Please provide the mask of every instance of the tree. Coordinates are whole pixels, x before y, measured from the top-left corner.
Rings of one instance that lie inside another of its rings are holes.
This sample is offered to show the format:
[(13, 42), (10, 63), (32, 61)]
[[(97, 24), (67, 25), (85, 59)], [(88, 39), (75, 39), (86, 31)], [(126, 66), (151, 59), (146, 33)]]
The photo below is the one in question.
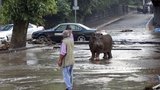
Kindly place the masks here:
[(6, 23), (10, 22), (14, 24), (12, 35), (10, 47), (12, 48), (16, 48), (25, 47), (26, 45), (26, 37), (28, 25), (31, 21), (32, 22), (36, 24), (44, 22), (43, 21), (42, 16), (49, 14), (55, 14), (57, 11), (56, 1), (54, 0), (5, 0), (1, 9), (1, 12), (0, 19)]
[(83, 23), (84, 18), (87, 16), (92, 14), (96, 12), (105, 12), (106, 8), (108, 8), (112, 6), (112, 5), (116, 5), (125, 4), (123, 5), (133, 4), (140, 1), (141, 0), (78, 0), (78, 5), (80, 9), (77, 11), (77, 15), (81, 23), (82, 21)]
[(159, 27), (160, 29), (160, 0), (151, 0), (153, 4), (154, 10), (154, 14), (153, 23), (154, 27)]
[(78, 0), (78, 6), (81, 8), (78, 10), (78, 14), (77, 14), (80, 20), (80, 22), (83, 22), (84, 17), (86, 17), (88, 15), (92, 14), (93, 12), (100, 11), (100, 12), (104, 10), (105, 10), (106, 7), (110, 5), (110, 4), (115, 2), (116, 1), (118, 0)]
[(56, 25), (63, 22), (68, 22), (66, 21), (71, 20), (71, 10), (72, 12), (71, 7), (71, 2), (68, 0), (57, 0), (57, 13), (53, 15), (52, 14), (44, 16), (45, 22), (45, 28), (51, 28)]

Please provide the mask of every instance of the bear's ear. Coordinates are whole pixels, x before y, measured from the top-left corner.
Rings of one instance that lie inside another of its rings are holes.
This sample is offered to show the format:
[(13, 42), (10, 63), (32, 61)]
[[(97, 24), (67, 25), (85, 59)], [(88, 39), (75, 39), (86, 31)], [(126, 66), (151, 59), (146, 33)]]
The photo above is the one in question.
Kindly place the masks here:
[(103, 38), (103, 34), (101, 33), (99, 36), (100, 40), (101, 39)]

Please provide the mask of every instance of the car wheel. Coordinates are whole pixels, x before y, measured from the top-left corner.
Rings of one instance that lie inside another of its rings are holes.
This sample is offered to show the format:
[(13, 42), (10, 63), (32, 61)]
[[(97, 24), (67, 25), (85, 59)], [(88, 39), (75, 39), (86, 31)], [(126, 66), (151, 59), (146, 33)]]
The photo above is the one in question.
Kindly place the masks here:
[(43, 35), (42, 35), (38, 37), (38, 43), (44, 44), (45, 43), (48, 41), (47, 37)]
[(77, 41), (84, 42), (82, 41), (86, 41), (86, 38), (83, 36), (78, 36)]

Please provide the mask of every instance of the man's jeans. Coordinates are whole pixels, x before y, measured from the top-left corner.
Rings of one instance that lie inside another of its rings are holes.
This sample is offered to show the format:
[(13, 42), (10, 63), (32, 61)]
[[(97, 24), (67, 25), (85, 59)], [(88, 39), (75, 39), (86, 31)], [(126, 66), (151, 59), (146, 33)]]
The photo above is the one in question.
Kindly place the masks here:
[(73, 86), (73, 65), (69, 65), (71, 66), (64, 67), (63, 70), (63, 76), (65, 84), (66, 84), (67, 90), (72, 90)]

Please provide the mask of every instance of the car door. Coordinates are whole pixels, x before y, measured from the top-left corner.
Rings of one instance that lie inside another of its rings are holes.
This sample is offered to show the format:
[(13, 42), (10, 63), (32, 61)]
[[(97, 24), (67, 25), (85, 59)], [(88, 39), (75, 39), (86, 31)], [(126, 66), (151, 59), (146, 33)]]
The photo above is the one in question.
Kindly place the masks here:
[(65, 30), (67, 25), (60, 25), (56, 28), (55, 28), (53, 37), (52, 38), (53, 41), (57, 42), (61, 42), (61, 41), (63, 38), (62, 32)]
[(71, 27), (74, 38), (75, 42), (77, 39), (77, 37), (83, 35), (82, 29), (83, 28), (77, 25), (70, 25), (70, 27)]

